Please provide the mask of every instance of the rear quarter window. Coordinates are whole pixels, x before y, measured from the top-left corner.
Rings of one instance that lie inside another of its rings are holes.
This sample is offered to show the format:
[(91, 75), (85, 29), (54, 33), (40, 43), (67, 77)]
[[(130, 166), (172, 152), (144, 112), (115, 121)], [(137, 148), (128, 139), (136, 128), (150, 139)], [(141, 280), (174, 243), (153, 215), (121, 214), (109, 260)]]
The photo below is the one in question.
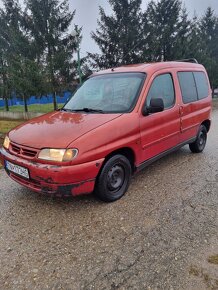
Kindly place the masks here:
[(207, 78), (205, 73), (203, 72), (177, 72), (182, 95), (183, 103), (189, 103), (197, 101), (208, 97), (209, 93), (209, 86)]
[(209, 88), (208, 81), (204, 72), (194, 72), (194, 76), (197, 88), (198, 95), (198, 99), (202, 99), (206, 98), (209, 94)]

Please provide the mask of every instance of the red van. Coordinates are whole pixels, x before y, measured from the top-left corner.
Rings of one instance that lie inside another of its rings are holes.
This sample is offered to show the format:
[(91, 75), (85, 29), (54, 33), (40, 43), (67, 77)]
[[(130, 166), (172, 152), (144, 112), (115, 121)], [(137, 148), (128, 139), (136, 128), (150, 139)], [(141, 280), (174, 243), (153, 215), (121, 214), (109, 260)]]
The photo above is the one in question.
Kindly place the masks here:
[(39, 192), (64, 196), (75, 196), (95, 192), (98, 197), (105, 201), (114, 201), (122, 197), (127, 190), (132, 174), (143, 168), (159, 158), (188, 143), (192, 152), (202, 152), (205, 146), (211, 123), (211, 90), (207, 74), (203, 66), (189, 60), (183, 61), (130, 65), (101, 71), (92, 75), (76, 92), (72, 98), (59, 110), (28, 121), (9, 132), (0, 151), (0, 159), (6, 171), (11, 178), (22, 185)]

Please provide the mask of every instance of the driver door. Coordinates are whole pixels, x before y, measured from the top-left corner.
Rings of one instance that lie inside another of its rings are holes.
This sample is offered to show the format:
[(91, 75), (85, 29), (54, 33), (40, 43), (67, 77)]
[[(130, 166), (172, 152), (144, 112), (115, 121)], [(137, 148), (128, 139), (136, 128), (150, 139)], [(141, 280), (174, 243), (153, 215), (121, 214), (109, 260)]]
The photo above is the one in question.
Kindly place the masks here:
[(147, 115), (147, 116), (140, 115), (140, 131), (141, 135), (142, 157), (142, 162), (160, 154), (175, 146), (179, 144), (180, 126), (180, 120), (179, 109), (176, 103), (176, 97), (174, 85), (173, 75), (169, 72), (163, 73), (157, 74), (153, 76), (150, 82), (150, 87), (147, 96), (146, 95), (144, 106), (149, 106), (151, 99), (156, 98), (162, 98), (164, 103), (164, 111)]

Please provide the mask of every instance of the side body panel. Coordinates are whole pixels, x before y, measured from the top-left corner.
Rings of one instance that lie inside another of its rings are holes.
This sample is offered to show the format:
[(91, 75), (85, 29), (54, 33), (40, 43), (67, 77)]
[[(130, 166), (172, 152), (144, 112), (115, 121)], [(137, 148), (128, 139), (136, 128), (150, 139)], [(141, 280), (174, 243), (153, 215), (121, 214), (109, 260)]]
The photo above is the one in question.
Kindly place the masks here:
[(182, 94), (178, 78), (176, 73), (175, 83), (180, 101), (179, 104), (179, 108), (181, 120), (181, 128), (180, 141), (181, 143), (192, 138), (193, 137), (197, 135), (199, 128), (200, 124), (207, 120), (210, 120), (212, 100), (211, 95), (211, 91), (209, 82), (206, 71), (202, 68), (201, 70), (192, 68), (190, 69), (184, 68), (186, 69), (180, 68), (182, 69), (177, 69), (178, 72), (185, 71), (197, 72), (201, 71), (204, 72), (207, 78), (209, 87), (208, 97), (194, 102), (184, 104), (182, 97)]

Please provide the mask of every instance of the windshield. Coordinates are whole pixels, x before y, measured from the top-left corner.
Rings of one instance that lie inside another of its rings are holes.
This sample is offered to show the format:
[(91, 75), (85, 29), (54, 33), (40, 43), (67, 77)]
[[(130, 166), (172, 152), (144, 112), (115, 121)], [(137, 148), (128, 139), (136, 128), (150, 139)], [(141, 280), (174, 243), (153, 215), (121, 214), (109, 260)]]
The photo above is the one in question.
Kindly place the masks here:
[(136, 102), (142, 86), (145, 77), (145, 73), (118, 73), (116, 74), (108, 74), (92, 77), (85, 82), (76, 92), (73, 96), (66, 104), (63, 108), (63, 110), (78, 111), (92, 112), (103, 113), (112, 113), (129, 112), (134, 106)]

